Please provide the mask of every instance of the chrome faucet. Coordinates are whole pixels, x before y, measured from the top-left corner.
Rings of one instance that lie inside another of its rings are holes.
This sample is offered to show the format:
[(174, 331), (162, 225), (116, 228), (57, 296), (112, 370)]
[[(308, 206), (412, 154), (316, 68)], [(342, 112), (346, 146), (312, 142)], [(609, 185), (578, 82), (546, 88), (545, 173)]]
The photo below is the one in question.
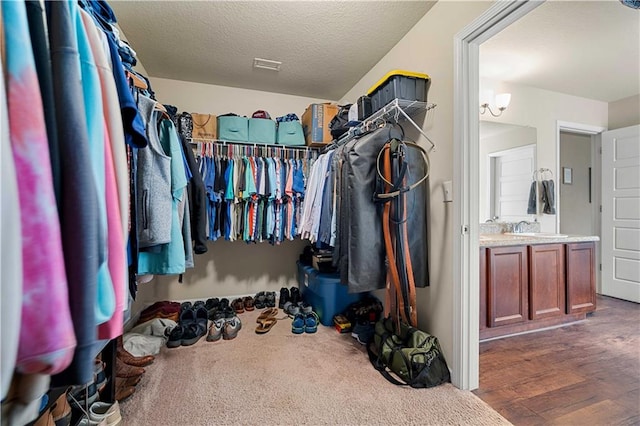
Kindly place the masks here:
[(519, 221), (514, 227), (514, 232), (516, 233), (520, 233), (524, 232), (522, 225), (529, 225), (529, 222), (525, 221)]

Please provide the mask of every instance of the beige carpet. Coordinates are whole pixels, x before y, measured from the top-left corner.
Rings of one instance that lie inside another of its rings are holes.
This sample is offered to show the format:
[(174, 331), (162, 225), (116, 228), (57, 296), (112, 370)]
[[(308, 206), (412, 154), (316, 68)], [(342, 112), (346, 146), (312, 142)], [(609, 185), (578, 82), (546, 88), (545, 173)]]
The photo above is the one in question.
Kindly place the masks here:
[(316, 334), (295, 335), (291, 333), (291, 319), (280, 320), (268, 334), (259, 335), (254, 332), (258, 311), (239, 315), (244, 325), (237, 338), (229, 341), (207, 342), (204, 338), (192, 346), (173, 349), (164, 348), (142, 378), (133, 396), (121, 405), (124, 425), (321, 425), (390, 425), (394, 424), (439, 425), (509, 425), (507, 421), (472, 393), (459, 390), (449, 384), (427, 389), (414, 389), (396, 386), (388, 382), (371, 366), (364, 348), (348, 334), (340, 335), (333, 328), (321, 326)]

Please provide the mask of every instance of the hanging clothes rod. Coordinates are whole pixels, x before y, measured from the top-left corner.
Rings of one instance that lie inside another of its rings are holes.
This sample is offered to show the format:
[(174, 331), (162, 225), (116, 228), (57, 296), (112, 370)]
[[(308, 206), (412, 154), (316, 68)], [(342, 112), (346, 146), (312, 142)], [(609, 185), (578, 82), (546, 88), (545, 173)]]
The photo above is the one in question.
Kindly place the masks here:
[(199, 138), (191, 138), (189, 143), (191, 144), (195, 155), (210, 157), (217, 155), (230, 156), (270, 156), (281, 157), (287, 159), (308, 159), (314, 161), (318, 156), (320, 152), (316, 149), (310, 149), (310, 147), (278, 145), (251, 143), (246, 143), (231, 141), (197, 139)]
[(317, 151), (320, 149), (315, 147), (303, 146), (293, 146), (273, 144), (258, 143), (254, 142), (234, 141), (219, 140), (205, 139), (192, 138), (188, 139), (189, 143), (194, 144), (200, 143), (209, 144), (214, 144), (226, 146), (227, 145), (238, 145), (257, 148), (265, 148), (288, 149), (310, 151)]

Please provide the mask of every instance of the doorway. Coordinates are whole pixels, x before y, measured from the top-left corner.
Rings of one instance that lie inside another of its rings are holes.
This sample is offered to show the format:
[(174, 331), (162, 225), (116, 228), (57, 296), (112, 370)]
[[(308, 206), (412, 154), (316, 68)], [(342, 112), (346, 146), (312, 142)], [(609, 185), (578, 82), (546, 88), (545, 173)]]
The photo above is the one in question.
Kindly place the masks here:
[(559, 156), (560, 170), (558, 182), (559, 190), (558, 200), (560, 220), (559, 232), (563, 234), (586, 235), (599, 235), (599, 230), (595, 228), (593, 211), (592, 206), (597, 186), (594, 185), (592, 149), (592, 136), (583, 134), (561, 131), (559, 141)]
[[(602, 146), (601, 135), (606, 129), (602, 127), (561, 121), (557, 121), (556, 126), (557, 170), (558, 182), (557, 218), (556, 229), (559, 233), (586, 235), (595, 235), (602, 239), (601, 230), (602, 180)], [(602, 294), (601, 269), (596, 267), (596, 293)], [(602, 265), (602, 255), (601, 244), (596, 244), (596, 265)], [(571, 176), (571, 183), (565, 183), (567, 176)], [(566, 150), (563, 156), (563, 143)], [(589, 229), (589, 233), (584, 232)]]
[(460, 194), (459, 202), (454, 204), (454, 229), (458, 230), (453, 238), (454, 316), (453, 330), (454, 336), (454, 346), (452, 361), (452, 382), (457, 387), (470, 390), (478, 388), (479, 381), (479, 236), (477, 220), (479, 216), (479, 201), (480, 195), (477, 190), (479, 175), (479, 122), (478, 105), (480, 105), (479, 86), (479, 45), (542, 4), (542, 2), (532, 2), (509, 1), (495, 3), (475, 21), (460, 31), (454, 38), (454, 192)]

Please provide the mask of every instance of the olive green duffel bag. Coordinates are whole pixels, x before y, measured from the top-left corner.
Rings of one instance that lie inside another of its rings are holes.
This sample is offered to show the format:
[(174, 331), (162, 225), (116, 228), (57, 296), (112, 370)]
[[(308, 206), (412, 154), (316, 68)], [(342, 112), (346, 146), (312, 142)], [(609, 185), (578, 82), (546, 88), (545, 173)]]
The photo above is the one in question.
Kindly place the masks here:
[[(376, 323), (374, 337), (367, 348), (372, 365), (389, 381), (397, 385), (408, 385), (415, 388), (423, 388), (432, 387), (450, 381), (450, 373), (436, 337), (401, 322), (400, 330), (396, 330), (394, 321), (389, 318), (382, 318)], [(400, 380), (393, 377), (391, 373), (395, 374)]]

